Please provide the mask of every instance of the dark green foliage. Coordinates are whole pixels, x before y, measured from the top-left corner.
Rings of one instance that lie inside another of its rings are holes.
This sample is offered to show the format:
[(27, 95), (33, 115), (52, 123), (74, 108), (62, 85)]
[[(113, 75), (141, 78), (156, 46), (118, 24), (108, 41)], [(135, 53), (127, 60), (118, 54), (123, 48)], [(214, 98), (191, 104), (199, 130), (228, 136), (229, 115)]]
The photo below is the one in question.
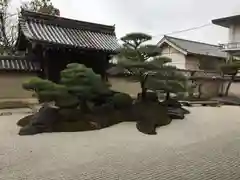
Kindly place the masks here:
[(134, 49), (138, 48), (141, 44), (152, 39), (153, 38), (149, 35), (142, 33), (132, 33), (128, 34), (121, 38), (121, 39), (124, 43), (125, 48), (126, 47), (130, 47), (131, 50), (133, 48)]
[[(140, 82), (142, 91), (141, 94), (142, 100), (146, 100), (146, 94), (147, 90), (155, 91), (160, 90), (168, 93), (173, 92), (173, 93), (184, 92), (186, 91), (186, 79), (184, 75), (177, 72), (176, 68), (165, 64), (171, 62), (170, 58), (161, 56), (161, 51), (158, 46), (152, 45), (144, 45), (142, 44), (153, 38), (149, 35), (141, 33), (131, 33), (133, 34), (128, 34), (121, 39), (124, 42), (123, 47), (120, 51), (120, 53), (115, 57), (120, 60), (118, 62), (117, 67), (119, 67), (118, 71), (123, 70), (129, 75), (131, 79), (135, 79), (136, 81)], [(115, 70), (110, 70), (111, 72)]]
[(186, 92), (188, 86), (187, 85), (187, 79), (182, 73), (177, 71), (175, 67), (169, 66), (163, 66), (160, 71), (158, 71), (150, 77), (146, 83), (147, 90), (148, 89), (149, 89), (153, 91), (159, 90), (160, 91), (169, 93), (173, 93), (178, 94), (176, 93)]
[(223, 74), (232, 75), (236, 74), (240, 68), (240, 63), (232, 63), (228, 64), (225, 64), (220, 66), (220, 70), (221, 70)]
[(122, 93), (116, 93), (116, 95), (115, 93), (111, 99), (112, 102), (115, 108), (118, 109), (128, 108), (132, 105), (133, 99), (128, 94)]
[(108, 84), (104, 83), (102, 80), (100, 75), (95, 74), (91, 68), (85, 68), (87, 67), (81, 64), (73, 63), (74, 64), (69, 64), (66, 69), (61, 72), (61, 84), (66, 86), (68, 92), (75, 95), (81, 99), (83, 98), (88, 99), (93, 99), (99, 95), (110, 94), (111, 92), (108, 87)]
[(40, 102), (55, 102), (55, 105), (61, 108), (75, 108), (80, 105), (82, 108), (87, 105), (87, 101), (91, 101), (100, 96), (108, 94), (111, 94), (107, 84), (103, 82), (100, 76), (95, 74), (90, 68), (86, 68), (84, 65), (78, 64), (69, 64), (66, 69), (61, 72), (61, 81), (59, 85), (48, 80), (44, 80), (39, 78), (35, 78), (26, 83), (23, 84), (23, 88), (27, 90), (31, 90), (35, 92)]

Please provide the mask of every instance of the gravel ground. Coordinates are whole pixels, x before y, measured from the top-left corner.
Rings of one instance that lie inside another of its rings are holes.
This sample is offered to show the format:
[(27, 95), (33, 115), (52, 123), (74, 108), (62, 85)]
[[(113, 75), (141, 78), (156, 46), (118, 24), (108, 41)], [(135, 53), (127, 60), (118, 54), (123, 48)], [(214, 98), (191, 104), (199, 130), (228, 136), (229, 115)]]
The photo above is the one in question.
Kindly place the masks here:
[(0, 180), (207, 180), (240, 180), (240, 107), (225, 107), (217, 108), (205, 107), (190, 108), (192, 114), (188, 115), (185, 120), (174, 121), (171, 125), (159, 128), (157, 136), (149, 136), (139, 133), (136, 129), (134, 123), (122, 123), (113, 127), (98, 131), (71, 133), (61, 133), (43, 134), (26, 137), (21, 137), (17, 135), (19, 129), (15, 124), (24, 114), (16, 114), (0, 117)]

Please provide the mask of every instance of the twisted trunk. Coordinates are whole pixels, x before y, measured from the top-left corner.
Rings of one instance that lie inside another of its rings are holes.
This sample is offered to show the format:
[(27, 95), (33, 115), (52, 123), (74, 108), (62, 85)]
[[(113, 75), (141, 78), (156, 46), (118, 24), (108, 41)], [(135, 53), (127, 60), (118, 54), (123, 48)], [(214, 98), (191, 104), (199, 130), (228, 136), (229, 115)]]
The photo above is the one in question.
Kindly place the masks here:
[(231, 85), (234, 80), (237, 73), (233, 75), (232, 75), (231, 79), (228, 84), (225, 92), (225, 96), (228, 96), (230, 87), (231, 87)]

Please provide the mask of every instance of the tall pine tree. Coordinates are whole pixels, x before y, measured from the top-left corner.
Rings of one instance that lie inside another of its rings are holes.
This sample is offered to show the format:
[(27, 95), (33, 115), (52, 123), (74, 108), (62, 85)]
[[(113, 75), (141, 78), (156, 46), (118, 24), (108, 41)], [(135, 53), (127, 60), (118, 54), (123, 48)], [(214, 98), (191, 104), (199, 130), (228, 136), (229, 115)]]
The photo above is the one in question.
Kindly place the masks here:
[[(146, 99), (147, 90), (159, 91), (163, 91), (167, 94), (166, 98), (169, 98), (171, 92), (176, 93), (185, 91), (186, 80), (185, 76), (177, 71), (176, 67), (171, 66), (166, 63), (171, 62), (171, 59), (161, 56), (161, 50), (157, 46), (145, 43), (153, 38), (151, 36), (143, 33), (131, 33), (121, 38), (123, 45), (119, 53), (116, 57), (117, 61), (117, 65), (114, 69), (119, 71), (119, 69), (128, 73), (130, 77), (140, 82), (141, 88), (141, 94), (142, 100)], [(114, 72), (113, 67), (109, 72)]]

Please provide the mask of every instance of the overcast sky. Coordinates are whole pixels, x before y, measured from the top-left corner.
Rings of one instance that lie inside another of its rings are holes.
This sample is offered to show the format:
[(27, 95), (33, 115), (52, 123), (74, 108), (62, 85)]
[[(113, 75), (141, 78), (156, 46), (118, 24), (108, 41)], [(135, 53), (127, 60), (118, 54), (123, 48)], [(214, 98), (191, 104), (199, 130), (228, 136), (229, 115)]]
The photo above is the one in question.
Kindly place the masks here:
[[(190, 28), (203, 25), (211, 22), (212, 19), (238, 14), (240, 14), (240, 0), (52, 0), (53, 4), (60, 9), (61, 16), (80, 20), (106, 24), (111, 25), (116, 24), (116, 33), (118, 37), (120, 37), (129, 32), (143, 32), (148, 33), (154, 36), (154, 41), (157, 41), (161, 39), (161, 34), (166, 34), (171, 32)], [(227, 42), (228, 36), (228, 32), (226, 28), (222, 28), (215, 25), (211, 25), (197, 30), (171, 35), (172, 36), (211, 43), (217, 44)], [(13, 7), (20, 5), (20, 0), (13, 0)]]

